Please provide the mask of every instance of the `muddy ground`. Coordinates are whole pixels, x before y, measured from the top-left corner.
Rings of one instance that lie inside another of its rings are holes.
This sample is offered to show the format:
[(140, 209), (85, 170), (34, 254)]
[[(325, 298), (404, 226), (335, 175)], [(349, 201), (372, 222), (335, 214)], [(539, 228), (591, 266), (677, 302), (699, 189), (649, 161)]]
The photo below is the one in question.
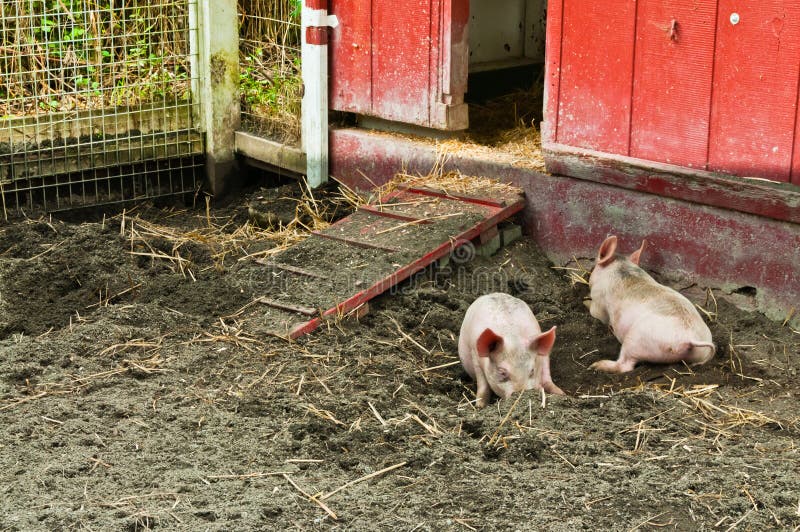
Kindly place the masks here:
[[(275, 530), (298, 529), (387, 530), (797, 530), (800, 525), (799, 334), (756, 313), (737, 309), (715, 291), (716, 303), (695, 286), (690, 292), (705, 309), (720, 352), (704, 367), (642, 366), (626, 377), (598, 375), (586, 369), (594, 360), (616, 356), (618, 342), (582, 305), (587, 286), (570, 283), (567, 270), (555, 270), (530, 240), (522, 240), (488, 258), (479, 257), (422, 275), (373, 301), (370, 314), (357, 321), (336, 322), (294, 343), (264, 334), (263, 308), (251, 304), (264, 289), (266, 270), (245, 255), (263, 255), (276, 243), (247, 225), (246, 200), (206, 211), (141, 207), (123, 217), (66, 222), (53, 218), (18, 220), (0, 225), (0, 530)], [(471, 404), (475, 387), (457, 362), (456, 343), (462, 315), (475, 296), (492, 291), (507, 291), (529, 302), (544, 326), (558, 325), (558, 337), (552, 357), (553, 379), (568, 395), (543, 399), (533, 391), (476, 411)], [(278, 194), (263, 189), (249, 194), (278, 200), (288, 189)]]

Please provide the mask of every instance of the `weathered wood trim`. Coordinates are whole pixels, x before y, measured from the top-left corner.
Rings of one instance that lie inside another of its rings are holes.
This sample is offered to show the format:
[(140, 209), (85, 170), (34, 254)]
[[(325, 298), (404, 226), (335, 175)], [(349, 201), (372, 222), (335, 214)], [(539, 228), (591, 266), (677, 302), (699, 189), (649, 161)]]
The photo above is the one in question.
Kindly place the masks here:
[(298, 174), (306, 174), (306, 155), (299, 148), (283, 144), (243, 132), (238, 130), (235, 134), (235, 149), (238, 154), (252, 160), (264, 163), (270, 166), (291, 171)]
[(779, 220), (800, 223), (800, 187), (784, 183), (773, 182), (757, 178), (744, 178), (723, 174), (660, 163), (553, 143), (544, 143), (543, 151), (548, 172), (654, 194), (758, 215)]
[(74, 111), (55, 112), (41, 115), (10, 117), (4, 126), (4, 132), (9, 132), (2, 140), (11, 144), (25, 146), (29, 143), (37, 145), (48, 142), (85, 137), (110, 136), (120, 136), (135, 130), (135, 136), (145, 135), (157, 132), (172, 132), (192, 129), (193, 103), (180, 101), (173, 105), (164, 105), (160, 103), (146, 103), (141, 105)]
[(0, 176), (9, 178), (8, 183), (20, 180), (49, 177), (70, 173), (105, 169), (157, 160), (175, 159), (203, 154), (203, 139), (201, 134), (189, 131), (164, 134), (153, 134), (145, 136), (112, 138), (105, 140), (95, 140), (81, 144), (63, 144), (35, 153), (22, 152), (6, 157), (0, 165)]

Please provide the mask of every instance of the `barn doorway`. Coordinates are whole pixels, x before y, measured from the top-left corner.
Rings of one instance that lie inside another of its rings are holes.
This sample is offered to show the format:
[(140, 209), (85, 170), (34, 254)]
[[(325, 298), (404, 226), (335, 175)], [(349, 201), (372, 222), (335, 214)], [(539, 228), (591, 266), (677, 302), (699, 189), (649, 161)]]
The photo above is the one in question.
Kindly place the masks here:
[(546, 0), (470, 0), (469, 33), (469, 68), (468, 85), (465, 100), (469, 106), (469, 129), (466, 133), (466, 139), (502, 152), (509, 152), (533, 166), (543, 169), (539, 129), (543, 116), (546, 9)]

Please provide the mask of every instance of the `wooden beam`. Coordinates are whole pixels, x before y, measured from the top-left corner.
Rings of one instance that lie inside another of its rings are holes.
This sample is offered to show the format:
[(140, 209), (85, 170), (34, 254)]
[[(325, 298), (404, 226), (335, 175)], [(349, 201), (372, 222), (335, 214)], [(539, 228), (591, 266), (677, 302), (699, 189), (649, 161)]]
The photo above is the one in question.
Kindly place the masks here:
[(235, 131), (235, 149), (238, 154), (258, 162), (264, 163), (270, 166), (287, 170), (299, 174), (306, 174), (306, 156), (300, 148), (283, 144), (256, 136), (242, 131)]

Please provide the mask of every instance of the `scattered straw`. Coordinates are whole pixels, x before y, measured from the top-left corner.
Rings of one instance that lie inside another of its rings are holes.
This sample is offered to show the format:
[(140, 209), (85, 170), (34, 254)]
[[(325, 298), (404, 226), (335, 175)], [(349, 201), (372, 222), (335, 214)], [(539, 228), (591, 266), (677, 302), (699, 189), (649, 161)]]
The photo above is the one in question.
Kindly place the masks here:
[(440, 157), (427, 175), (413, 175), (403, 172), (396, 174), (394, 178), (381, 189), (381, 196), (396, 189), (401, 185), (411, 187), (415, 186), (441, 190), (446, 194), (476, 196), (493, 193), (506, 194), (519, 194), (523, 191), (517, 187), (484, 177), (463, 175), (458, 171), (445, 171), (446, 157)]
[(540, 117), (542, 106), (542, 89), (544, 83), (540, 80), (534, 82), (529, 90), (520, 90), (497, 98), (483, 104), (470, 104), (470, 121), (472, 125), (462, 138), (438, 142), (437, 147), (440, 153), (453, 156), (472, 156), (476, 155), (492, 160), (501, 160), (514, 166), (529, 168), (540, 171), (545, 171), (545, 165), (541, 147), (541, 134), (534, 121)]
[(573, 256), (573, 260), (577, 266), (573, 267), (567, 267), (569, 266), (559, 267), (553, 266), (552, 269), (564, 271), (568, 272), (568, 278), (572, 286), (579, 284), (590, 285), (588, 280), (591, 272), (583, 266), (577, 257)]
[(676, 397), (683, 404), (701, 415), (705, 422), (701, 425), (710, 427), (718, 431), (725, 431), (728, 435), (731, 429), (736, 427), (747, 426), (761, 427), (769, 424), (774, 425), (783, 430), (783, 423), (763, 413), (733, 405), (723, 404), (713, 401), (712, 395), (717, 392), (718, 384), (683, 386), (676, 387), (674, 382), (668, 386), (659, 384), (650, 384), (649, 387), (658, 391), (666, 396)]
[(275, 472), (255, 472), (243, 474), (210, 475), (206, 477), (207, 479), (220, 480), (228, 480), (232, 479), (241, 480), (274, 476), (280, 476), (287, 475), (291, 471), (279, 471)]
[(414, 220), (397, 225), (374, 233), (376, 235), (380, 235), (403, 228), (419, 224), (423, 224), (431, 221), (444, 219), (452, 217), (464, 215), (460, 211), (458, 213), (453, 213), (434, 216)]
[(667, 512), (662, 512), (647, 518), (646, 519), (630, 529), (629, 528), (629, 532), (634, 532), (638, 530), (645, 525), (649, 525), (653, 526), (652, 520), (653, 520), (665, 514)]
[(577, 467), (566, 458), (557, 451), (556, 450), (554, 445), (550, 448), (553, 452), (553, 453), (570, 466), (573, 470), (577, 470)]
[(349, 482), (319, 497), (320, 500), (325, 500), (337, 493), (356, 484), (357, 484), (384, 474), (388, 472), (404, 466), (408, 463), (404, 461), (397, 464), (384, 468)]
[(316, 497), (310, 494), (304, 490), (290, 477), (286, 473), (281, 475), (296, 489), (310, 501), (316, 504), (325, 511), (328, 515), (334, 519), (338, 519), (336, 515), (324, 502), (320, 500)]
[(332, 412), (318, 408), (314, 405), (309, 403), (306, 407), (308, 411), (319, 417), (330, 421), (337, 425), (341, 426), (345, 426), (345, 423), (342, 422), (335, 417)]
[(512, 405), (488, 441), (488, 445), (492, 445), (499, 439), (499, 435), (500, 431), (505, 424), (508, 420), (515, 409), (517, 405), (523, 394), (524, 393), (518, 393), (517, 397)]
[(380, 414), (375, 407), (371, 402), (367, 402), (372, 412), (381, 425), (383, 426), (387, 425), (385, 420)]
[(791, 307), (786, 317), (782, 323), (782, 326), (786, 326), (792, 318), (796, 312), (796, 308), (795, 307)]
[(435, 366), (424, 368), (419, 370), (415, 370), (414, 374), (415, 373), (420, 373), (432, 371), (449, 367), (460, 364), (460, 360), (450, 362), (446, 363)]

